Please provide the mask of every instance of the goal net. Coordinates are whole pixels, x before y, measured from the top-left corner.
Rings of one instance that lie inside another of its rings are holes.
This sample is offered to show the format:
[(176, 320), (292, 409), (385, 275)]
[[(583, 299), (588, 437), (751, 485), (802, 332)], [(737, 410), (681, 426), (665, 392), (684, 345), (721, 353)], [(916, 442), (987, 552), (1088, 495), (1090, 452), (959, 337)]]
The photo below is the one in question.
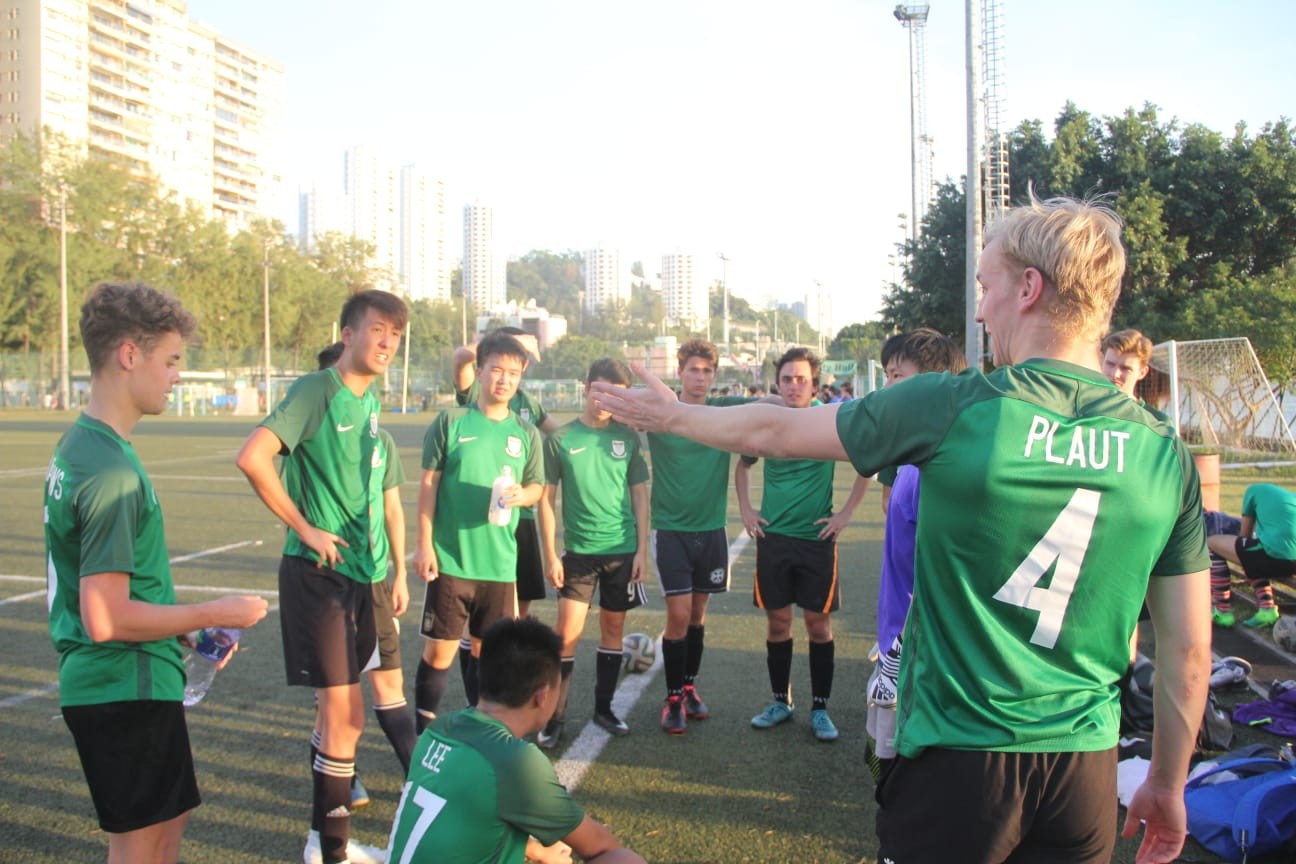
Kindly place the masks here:
[(1186, 444), (1219, 449), (1222, 463), (1245, 463), (1296, 464), (1296, 443), (1282, 405), (1264, 372), (1247, 337), (1167, 342), (1154, 346), (1150, 374), (1140, 385), (1139, 395), (1149, 404), (1169, 415)]

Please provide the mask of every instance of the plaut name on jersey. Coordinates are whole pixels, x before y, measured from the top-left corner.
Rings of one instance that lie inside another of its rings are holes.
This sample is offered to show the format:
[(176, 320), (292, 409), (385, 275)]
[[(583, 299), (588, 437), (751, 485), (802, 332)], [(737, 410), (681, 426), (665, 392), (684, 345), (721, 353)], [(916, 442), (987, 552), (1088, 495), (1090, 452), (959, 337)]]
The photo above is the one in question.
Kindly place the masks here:
[(1078, 426), (1072, 429), (1068, 441), (1066, 433), (1058, 437), (1060, 423), (1035, 414), (1025, 440), (1024, 458), (1042, 458), (1045, 462), (1102, 471), (1113, 467), (1117, 474), (1125, 471), (1125, 445), (1131, 433), (1107, 429), (1100, 429)]

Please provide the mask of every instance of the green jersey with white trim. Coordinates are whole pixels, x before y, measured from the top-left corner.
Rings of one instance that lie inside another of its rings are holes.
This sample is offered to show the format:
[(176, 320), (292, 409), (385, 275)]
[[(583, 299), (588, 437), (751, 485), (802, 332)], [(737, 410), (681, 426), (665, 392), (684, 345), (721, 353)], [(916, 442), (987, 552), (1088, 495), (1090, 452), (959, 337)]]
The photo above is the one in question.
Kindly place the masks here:
[(164, 533), (163, 517), (155, 492), (131, 444), (100, 420), (82, 414), (58, 443), (48, 469), (44, 492), (44, 530), (47, 559), (49, 626), (53, 644), (59, 654), (60, 705), (71, 706), (122, 701), (181, 701), (185, 679), (180, 646), (174, 637), (144, 642), (111, 641), (95, 643), (87, 634), (80, 612), (80, 579), (114, 571), (128, 574), (130, 599), (158, 605), (174, 605), (175, 597)]
[[(299, 377), (289, 388), (286, 396), (260, 424), (275, 434), (282, 443), (285, 455), (281, 476), (285, 490), (310, 525), (339, 536), (348, 546), (337, 545), (340, 559), (334, 570), (355, 581), (367, 584), (385, 578), (385, 570), (376, 571), (370, 540), (370, 485), (378, 434), (379, 400), (369, 391), (358, 397), (345, 384), (334, 367)], [(293, 530), (288, 530), (283, 554), (313, 559), (317, 556)]]
[(562, 507), (565, 549), (581, 554), (606, 555), (636, 552), (638, 541), (630, 490), (631, 486), (647, 482), (648, 470), (640, 449), (638, 433), (615, 421), (602, 428), (592, 428), (577, 418), (551, 433), (545, 444), (545, 465), (548, 485), (562, 485)]
[[(815, 524), (817, 520), (831, 517), (835, 461), (804, 459), (766, 459), (764, 463), (764, 486), (759, 514), (768, 523), (762, 526), (765, 532), (791, 537), (812, 540), (818, 539), (823, 526)], [(743, 463), (755, 465), (756, 457), (742, 456)]]
[[(728, 494), (731, 454), (670, 433), (648, 433), (647, 438), (652, 461), (652, 482), (650, 494), (651, 527), (656, 530), (703, 532), (725, 527), (728, 520)], [(704, 404), (719, 407), (745, 404), (756, 400), (746, 397), (709, 397)]]
[(472, 707), (436, 719), (418, 740), (395, 817), (389, 844), (391, 862), (434, 861), (438, 864), (522, 864), (529, 835), (545, 845), (553, 845), (576, 829), (584, 819), (584, 812), (561, 785), (548, 758), (533, 744), (513, 736), (503, 724)]
[(385, 492), (402, 484), (406, 479), (395, 442), (386, 430), (380, 429), (378, 443), (373, 452), (373, 470), (370, 477), (370, 539), (375, 565), (375, 581), (382, 581), (387, 575), (390, 545), (385, 528), (387, 517), (384, 497)]
[[(538, 428), (546, 421), (549, 415), (540, 401), (525, 391), (520, 384), (509, 403), (510, 410), (517, 414), (523, 421), (530, 423)], [(463, 406), (477, 403), (480, 395), (480, 382), (475, 378), (467, 390), (455, 390), (456, 405)], [(520, 508), (519, 515), (521, 519), (535, 519), (535, 507)]]
[(1171, 428), (1148, 413), (1096, 372), (1062, 362), (1036, 359), (984, 375), (977, 371), (920, 375), (840, 407), (837, 433), (858, 472), (868, 474), (887, 464), (916, 464), (921, 470), (913, 603), (905, 630), (905, 652), (900, 679), (898, 752), (912, 758), (928, 747), (1021, 752), (1098, 751), (1116, 746), (1119, 720), (1118, 682), (1128, 665), (1128, 645), (1150, 578), (1196, 573), (1208, 567), (1197, 474), (1188, 451)]
[(515, 533), (519, 508), (513, 508), (508, 527), (492, 525), (488, 521), (491, 487), (505, 465), (510, 466), (514, 480), (522, 486), (545, 483), (541, 442), (537, 429), (511, 412), (499, 421), (489, 419), (473, 404), (448, 409), (436, 418), (424, 436), (423, 469), (441, 472), (433, 524), (433, 541), (440, 571), (471, 580), (515, 582), (517, 549)]

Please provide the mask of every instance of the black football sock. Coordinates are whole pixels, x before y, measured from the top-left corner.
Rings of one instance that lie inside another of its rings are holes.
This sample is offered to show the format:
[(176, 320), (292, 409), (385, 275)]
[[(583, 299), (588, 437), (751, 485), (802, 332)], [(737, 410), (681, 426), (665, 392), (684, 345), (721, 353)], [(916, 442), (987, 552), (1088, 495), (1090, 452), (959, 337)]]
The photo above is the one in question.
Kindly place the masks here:
[(821, 643), (811, 642), (809, 646), (809, 660), (811, 683), (812, 705), (813, 710), (824, 710), (831, 695), (834, 673), (835, 644), (833, 640)]
[(599, 646), (596, 657), (595, 713), (611, 714), (611, 701), (615, 691), (618, 676), (623, 659), (623, 655), (620, 649), (607, 649)]
[(684, 681), (686, 685), (693, 684), (699, 673), (704, 647), (705, 625), (690, 625), (687, 632), (687, 660)]
[(662, 638), (663, 663), (668, 696), (682, 695), (685, 678), (685, 672), (688, 649), (687, 641), (683, 639), (668, 639)]
[(447, 685), (449, 673), (448, 669), (441, 670), (435, 669), (424, 660), (420, 660), (415, 677), (415, 687), (417, 718), (417, 730), (420, 734), (436, 716)]
[(351, 780), (354, 775), (354, 759), (346, 760), (333, 758), (321, 752), (316, 758), (313, 770), (313, 782), (312, 823), (318, 823), (323, 862), (344, 862), (348, 860), (346, 850), (349, 838), (351, 787)]
[(767, 665), (773, 700), (791, 705), (790, 680), (791, 668), (793, 656), (793, 639), (788, 639), (780, 642), (773, 642), (767, 641)]
[(417, 737), (413, 718), (409, 711), (407, 701), (402, 699), (397, 702), (374, 706), (374, 712), (380, 726), (391, 744), (404, 772), (408, 773), (412, 753)]

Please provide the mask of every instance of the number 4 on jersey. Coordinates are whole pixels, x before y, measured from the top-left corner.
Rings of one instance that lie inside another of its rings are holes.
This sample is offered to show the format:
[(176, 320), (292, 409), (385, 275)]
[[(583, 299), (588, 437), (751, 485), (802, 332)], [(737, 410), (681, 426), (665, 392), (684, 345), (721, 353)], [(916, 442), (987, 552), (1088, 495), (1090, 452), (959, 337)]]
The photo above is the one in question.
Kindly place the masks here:
[[(1055, 646), (1091, 537), (1102, 493), (1093, 490), (1077, 489), (1069, 502), (1034, 548), (993, 596), (996, 600), (1041, 613), (1030, 642), (1050, 650)], [(1055, 561), (1056, 565), (1049, 588), (1041, 588), (1037, 585)]]

